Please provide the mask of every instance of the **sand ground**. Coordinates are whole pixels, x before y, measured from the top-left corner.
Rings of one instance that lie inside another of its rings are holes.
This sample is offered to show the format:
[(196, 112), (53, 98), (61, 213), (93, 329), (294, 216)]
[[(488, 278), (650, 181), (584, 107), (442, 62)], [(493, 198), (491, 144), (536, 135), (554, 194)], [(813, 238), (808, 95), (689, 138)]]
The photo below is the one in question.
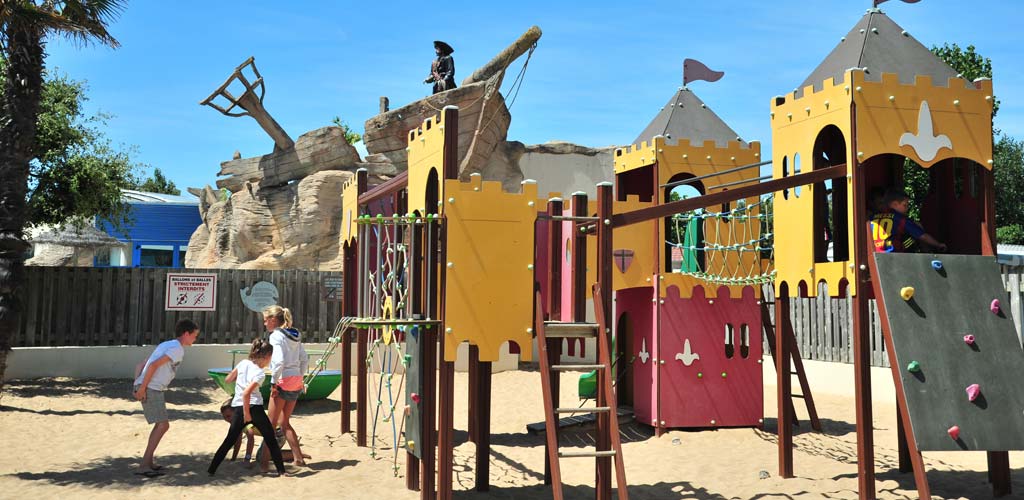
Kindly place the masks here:
[[(292, 468), (294, 476), (281, 478), (264, 476), (240, 463), (226, 462), (213, 479), (204, 472), (227, 427), (217, 411), (226, 396), (209, 380), (178, 380), (167, 394), (172, 426), (157, 451), (157, 461), (168, 468), (168, 474), (151, 480), (134, 474), (149, 432), (139, 404), (129, 398), (129, 380), (9, 380), (2, 401), (0, 450), (0, 498), (72, 499), (183, 498), (253, 498), (257, 497), (415, 499), (419, 493), (406, 491), (404, 478), (393, 475), (391, 432), (382, 433), (377, 459), (371, 458), (368, 449), (355, 447), (354, 436), (340, 434), (339, 390), (327, 400), (300, 403), (294, 421), (307, 454), (313, 455), (307, 468)], [(627, 478), (633, 499), (720, 498), (857, 498), (857, 471), (853, 395), (815, 394), (825, 433), (812, 433), (805, 422), (795, 435), (795, 479), (778, 479), (774, 386), (765, 386), (765, 429), (729, 429), (698, 431), (674, 431), (655, 438), (650, 428), (635, 423), (622, 427)], [(489, 493), (473, 492), (475, 445), (466, 441), (467, 374), (457, 373), (455, 476), (456, 498), (550, 498), (550, 488), (542, 486), (543, 437), (526, 434), (525, 424), (543, 419), (538, 372), (526, 370), (494, 374)], [(925, 453), (934, 498), (992, 498), (986, 478), (984, 452)], [(874, 403), (878, 496), (882, 498), (917, 498), (912, 475), (897, 473), (895, 409), (891, 403)], [(593, 498), (593, 459), (567, 459), (562, 461), (567, 498)], [(1019, 467), (1024, 451), (1011, 453), (1014, 492), (1024, 495), (1024, 475)], [(580, 446), (594, 442), (589, 433), (569, 433), (562, 442)], [(577, 374), (565, 372), (562, 387), (573, 388)], [(576, 404), (574, 394), (563, 394), (563, 406)]]

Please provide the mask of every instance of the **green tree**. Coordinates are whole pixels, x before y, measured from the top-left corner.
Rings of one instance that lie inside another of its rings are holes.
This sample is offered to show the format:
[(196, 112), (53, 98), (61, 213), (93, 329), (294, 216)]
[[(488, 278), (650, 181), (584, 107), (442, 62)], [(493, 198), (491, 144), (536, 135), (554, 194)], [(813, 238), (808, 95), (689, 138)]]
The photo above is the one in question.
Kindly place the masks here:
[[(93, 116), (84, 115), (83, 108), (87, 98), (85, 84), (61, 75), (47, 76), (43, 83), (33, 155), (30, 164), (26, 225), (59, 225), (69, 221), (82, 225), (96, 216), (109, 220), (117, 227), (127, 222), (129, 215), (127, 206), (121, 201), (121, 190), (135, 187), (134, 173), (138, 167), (131, 159), (132, 150), (120, 151), (114, 148), (101, 131), (109, 116), (101, 113)], [(4, 72), (2, 59), (0, 59), (0, 76)]]
[(64, 36), (81, 43), (94, 42), (116, 48), (119, 42), (107, 31), (107, 25), (121, 12), (124, 1), (117, 0), (0, 0), (0, 52), (7, 61), (7, 72), (3, 79), (0, 97), (0, 388), (1, 392), (12, 333), (18, 326), (21, 310), (20, 291), (24, 278), (24, 256), (29, 247), (24, 238), (24, 229), (27, 223), (30, 164), (35, 154), (37, 125), (43, 86), (46, 41), (49, 36)]
[(997, 240), (1002, 243), (1012, 243), (999, 237), (999, 228), (1014, 226), (1024, 227), (1024, 141), (1014, 139), (1005, 135), (1000, 135), (999, 139), (993, 146), (993, 161), (994, 183), (996, 194), (996, 216)]
[(146, 179), (135, 187), (137, 190), (146, 192), (167, 194), (174, 195), (180, 195), (181, 191), (177, 188), (174, 183), (165, 177), (159, 168), (155, 168), (152, 177)]
[(362, 139), (361, 135), (350, 128), (347, 123), (343, 121), (340, 117), (336, 116), (332, 119), (332, 123), (336, 126), (342, 129), (346, 140), (350, 144), (354, 144)]

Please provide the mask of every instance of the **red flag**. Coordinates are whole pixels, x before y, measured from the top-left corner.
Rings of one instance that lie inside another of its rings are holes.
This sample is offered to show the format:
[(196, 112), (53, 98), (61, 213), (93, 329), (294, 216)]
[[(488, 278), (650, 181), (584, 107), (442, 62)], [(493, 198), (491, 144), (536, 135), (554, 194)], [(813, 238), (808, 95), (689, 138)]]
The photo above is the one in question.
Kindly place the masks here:
[(684, 85), (688, 85), (690, 82), (700, 80), (714, 82), (720, 79), (724, 76), (724, 72), (711, 70), (705, 65), (699, 61), (694, 59), (685, 59), (683, 65), (684, 81)]

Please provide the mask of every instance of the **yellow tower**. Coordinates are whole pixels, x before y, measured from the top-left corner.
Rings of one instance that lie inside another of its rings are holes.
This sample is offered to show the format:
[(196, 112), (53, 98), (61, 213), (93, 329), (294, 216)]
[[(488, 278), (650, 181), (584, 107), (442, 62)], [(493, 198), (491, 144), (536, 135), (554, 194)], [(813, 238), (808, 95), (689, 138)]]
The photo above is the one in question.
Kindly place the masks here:
[[(614, 158), (616, 181), (615, 214), (669, 202), (672, 189), (682, 180), (702, 195), (725, 191), (732, 187), (755, 184), (759, 178), (760, 143), (744, 141), (689, 89), (682, 86), (631, 146), (616, 150)], [(670, 286), (678, 287), (683, 298), (688, 298), (694, 287), (714, 283), (705, 290), (707, 297), (714, 297), (721, 284), (729, 285), (732, 297), (739, 297), (741, 287), (752, 284), (749, 274), (761, 272), (757, 251), (741, 252), (729, 247), (740, 241), (752, 251), (761, 235), (761, 225), (743, 217), (757, 217), (761, 212), (756, 207), (748, 210), (736, 210), (737, 217), (726, 217), (717, 224), (704, 224), (702, 236), (706, 246), (699, 272), (682, 273), (672, 257), (672, 245), (666, 243), (672, 221), (638, 223), (615, 231), (616, 268), (613, 285), (615, 290), (651, 286), (653, 280), (658, 280), (659, 296), (663, 297)], [(725, 206), (706, 207), (705, 213), (728, 213), (738, 208), (736, 203)], [(743, 200), (746, 205), (757, 205), (757, 197)], [(630, 265), (623, 265), (626, 254), (632, 256)]]
[(921, 224), (929, 233), (948, 244), (951, 253), (978, 254), (991, 240), (991, 226), (992, 84), (987, 78), (968, 83), (877, 8), (870, 10), (797, 90), (774, 99), (771, 105), (773, 177), (777, 178), (845, 164), (848, 176), (778, 193), (774, 200), (776, 289), (784, 282), (803, 289), (810, 296), (819, 294), (818, 285), (826, 282), (830, 296), (857, 294), (855, 272), (867, 262), (858, 262), (854, 245), (855, 231), (863, 231), (861, 240), (868, 244), (868, 228), (855, 228), (854, 199), (858, 189), (868, 204), (871, 193), (902, 187), (905, 159), (929, 169), (933, 188), (921, 206)]

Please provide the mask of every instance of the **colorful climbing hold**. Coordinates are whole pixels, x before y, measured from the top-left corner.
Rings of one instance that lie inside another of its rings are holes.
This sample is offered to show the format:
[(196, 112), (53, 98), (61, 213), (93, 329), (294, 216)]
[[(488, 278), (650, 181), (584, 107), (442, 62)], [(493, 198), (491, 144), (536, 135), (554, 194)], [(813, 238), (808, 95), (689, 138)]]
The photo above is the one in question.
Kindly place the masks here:
[(973, 345), (975, 342), (975, 336), (971, 334), (968, 334), (963, 336), (963, 338), (964, 342), (968, 345)]
[(932, 260), (931, 262), (931, 266), (936, 270), (941, 270), (943, 269), (943, 265), (941, 261), (939, 260)]
[(408, 440), (406, 444), (410, 451), (415, 449), (415, 442), (412, 440)]
[(721, 375), (722, 378), (726, 378), (727, 377), (727, 373), (726, 372), (722, 372)]
[(912, 286), (907, 286), (900, 289), (900, 295), (905, 301), (909, 301), (913, 297), (915, 290)]
[(698, 372), (697, 375), (698, 378), (702, 378), (703, 376), (702, 372)]
[(966, 392), (968, 396), (968, 400), (972, 402), (975, 401), (980, 394), (980, 384), (972, 384), (966, 388)]
[(999, 314), (1000, 312), (1000, 303), (999, 299), (993, 299), (990, 305), (990, 310), (995, 314)]
[(947, 432), (950, 437), (954, 440), (959, 440), (960, 430), (959, 426), (953, 425), (955, 426), (950, 427)]
[(908, 371), (913, 373), (917, 373), (921, 371), (920, 363), (918, 361), (914, 360), (908, 364), (907, 369)]
[(410, 395), (410, 399), (415, 403), (419, 404), (421, 400), (420, 394), (416, 393), (411, 393)]

